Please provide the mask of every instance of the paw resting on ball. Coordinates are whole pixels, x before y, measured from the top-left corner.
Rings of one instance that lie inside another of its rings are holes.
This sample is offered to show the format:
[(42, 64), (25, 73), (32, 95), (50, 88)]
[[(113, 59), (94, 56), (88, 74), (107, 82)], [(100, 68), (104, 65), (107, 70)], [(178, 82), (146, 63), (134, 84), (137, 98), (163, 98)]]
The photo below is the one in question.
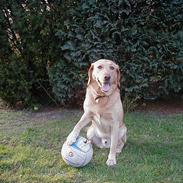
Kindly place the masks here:
[(71, 145), (68, 145), (67, 142), (64, 143), (62, 147), (61, 152), (62, 157), (66, 164), (67, 164), (74, 167), (82, 167), (88, 164), (91, 160), (93, 155), (93, 151), (92, 144), (88, 142), (89, 141), (85, 138), (83, 137), (79, 137), (75, 140), (77, 141)]
[(74, 132), (71, 132), (67, 138), (66, 142), (67, 142), (68, 145), (71, 145), (76, 142), (76, 140), (78, 136), (78, 134)]

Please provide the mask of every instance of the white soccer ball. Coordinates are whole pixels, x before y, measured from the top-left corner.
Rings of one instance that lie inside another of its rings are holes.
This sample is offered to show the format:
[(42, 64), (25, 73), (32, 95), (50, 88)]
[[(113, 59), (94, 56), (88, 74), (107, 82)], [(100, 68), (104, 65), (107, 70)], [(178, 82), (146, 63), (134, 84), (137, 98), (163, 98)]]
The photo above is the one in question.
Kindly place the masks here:
[(74, 167), (82, 167), (89, 163), (91, 161), (93, 154), (93, 150), (92, 145), (86, 138), (82, 137), (78, 137), (75, 143), (71, 145), (69, 145), (65, 142), (62, 147), (61, 152), (62, 157), (66, 164), (70, 165)]

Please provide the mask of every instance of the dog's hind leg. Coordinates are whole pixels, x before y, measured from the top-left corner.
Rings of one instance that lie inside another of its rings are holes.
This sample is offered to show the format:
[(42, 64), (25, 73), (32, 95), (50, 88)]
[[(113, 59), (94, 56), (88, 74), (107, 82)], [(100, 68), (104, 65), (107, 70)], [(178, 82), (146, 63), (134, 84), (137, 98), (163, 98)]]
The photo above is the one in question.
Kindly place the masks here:
[(103, 148), (104, 147), (102, 141), (102, 139), (96, 135), (95, 129), (92, 125), (88, 128), (87, 135), (88, 140), (89, 140), (98, 147), (101, 148)]

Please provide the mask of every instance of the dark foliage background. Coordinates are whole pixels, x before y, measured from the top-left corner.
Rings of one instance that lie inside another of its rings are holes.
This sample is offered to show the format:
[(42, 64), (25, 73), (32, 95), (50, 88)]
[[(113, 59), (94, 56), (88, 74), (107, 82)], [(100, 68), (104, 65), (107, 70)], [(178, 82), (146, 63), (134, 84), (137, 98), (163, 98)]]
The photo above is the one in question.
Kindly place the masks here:
[(112, 59), (117, 62), (120, 66), (122, 74), (122, 83), (121, 87), (123, 96), (137, 97), (166, 96), (173, 95), (182, 92), (183, 87), (183, 0), (171, 0), (167, 1), (161, 0), (89, 0), (82, 0), (78, 1), (44, 0), (39, 1), (33, 0), (28, 1), (22, 0), (17, 1), (3, 0), (0, 3), (0, 93), (0, 97), (13, 104), (21, 101), (26, 104), (42, 98), (49, 98), (54, 99), (63, 104), (76, 102), (84, 96), (84, 90), (87, 77), (87, 69), (92, 61), (102, 58)]

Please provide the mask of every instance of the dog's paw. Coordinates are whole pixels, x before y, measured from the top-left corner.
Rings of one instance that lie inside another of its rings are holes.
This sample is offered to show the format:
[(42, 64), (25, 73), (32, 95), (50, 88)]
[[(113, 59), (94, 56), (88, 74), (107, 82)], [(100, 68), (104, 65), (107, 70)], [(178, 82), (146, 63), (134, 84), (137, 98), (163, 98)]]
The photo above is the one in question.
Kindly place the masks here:
[(76, 142), (76, 140), (78, 136), (76, 133), (72, 132), (71, 132), (67, 138), (66, 143), (69, 145), (71, 145)]
[(108, 159), (106, 162), (107, 166), (115, 166), (116, 164), (116, 158), (111, 158), (113, 159), (109, 158)]

